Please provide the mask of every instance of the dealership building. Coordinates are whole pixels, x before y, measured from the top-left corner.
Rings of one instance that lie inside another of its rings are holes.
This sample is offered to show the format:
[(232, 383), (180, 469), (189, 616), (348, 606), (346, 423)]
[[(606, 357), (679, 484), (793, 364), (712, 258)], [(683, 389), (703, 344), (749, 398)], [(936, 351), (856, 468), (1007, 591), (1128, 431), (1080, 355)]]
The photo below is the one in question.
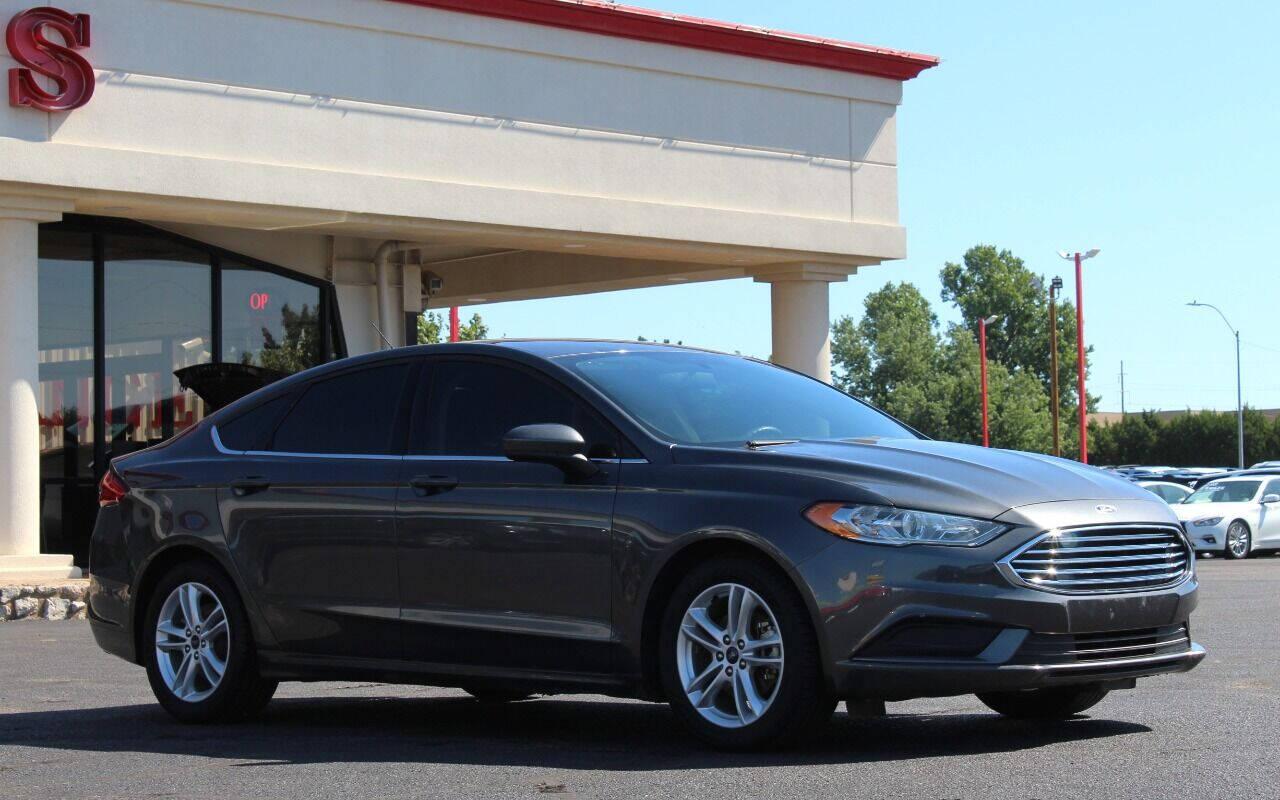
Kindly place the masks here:
[(239, 364), (289, 372), (342, 356), (413, 342), (422, 310), (744, 277), (772, 285), (771, 319), (741, 323), (770, 325), (775, 361), (829, 379), (828, 289), (865, 266), (905, 257), (905, 232), (899, 223), (895, 116), (905, 82), (938, 62), (933, 57), (584, 0), (72, 0), (56, 9), (0, 0), (9, 103), (0, 107), (0, 584), (75, 575), (84, 564), (96, 508), (96, 482), (112, 457), (155, 444), (196, 423), (207, 409), (174, 372), (199, 364)]

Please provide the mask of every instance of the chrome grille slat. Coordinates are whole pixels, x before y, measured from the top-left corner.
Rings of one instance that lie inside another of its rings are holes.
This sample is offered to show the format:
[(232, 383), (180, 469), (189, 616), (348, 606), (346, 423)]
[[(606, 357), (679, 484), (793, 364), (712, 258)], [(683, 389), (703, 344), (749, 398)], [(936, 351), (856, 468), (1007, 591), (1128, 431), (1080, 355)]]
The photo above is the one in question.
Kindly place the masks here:
[(1029, 543), (1000, 562), (1001, 570), (1016, 583), (1038, 589), (1069, 594), (1089, 594), (1158, 589), (1181, 582), (1192, 570), (1193, 557), (1181, 531), (1173, 526), (1155, 525), (1129, 525), (1052, 531)]
[(1143, 560), (1162, 559), (1167, 560), (1172, 558), (1185, 557), (1179, 553), (1153, 554), (1107, 557), (1057, 558), (1050, 556), (1045, 556), (1041, 558), (1029, 558), (1021, 556), (1017, 559), (1021, 562), (1051, 562), (1057, 564), (1092, 563), (1102, 561), (1127, 562)]
[(1100, 567), (1088, 569), (1058, 569), (1054, 567), (1049, 567), (1045, 569), (1027, 570), (1023, 571), (1040, 573), (1045, 572), (1051, 572), (1056, 575), (1069, 575), (1107, 573), (1128, 573), (1158, 570), (1176, 567), (1180, 568), (1185, 566), (1185, 561), (1180, 558), (1175, 561), (1170, 561), (1157, 564), (1139, 565), (1116, 567)]
[(1137, 580), (1166, 580), (1182, 574), (1183, 570), (1178, 570), (1137, 578), (1128, 576), (1116, 578), (1073, 579), (1063, 580), (1049, 579), (1034, 577), (1028, 580), (1035, 585), (1067, 586), (1076, 585), (1096, 585), (1126, 583), (1133, 583)]

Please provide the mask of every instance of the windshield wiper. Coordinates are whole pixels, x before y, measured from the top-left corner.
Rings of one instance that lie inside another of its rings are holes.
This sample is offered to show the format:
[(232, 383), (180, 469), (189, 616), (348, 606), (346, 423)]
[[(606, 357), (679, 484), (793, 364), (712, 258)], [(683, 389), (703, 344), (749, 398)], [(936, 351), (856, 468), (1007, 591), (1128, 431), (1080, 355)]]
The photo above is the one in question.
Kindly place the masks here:
[(773, 446), (792, 444), (796, 443), (798, 439), (778, 439), (776, 440), (750, 440), (745, 443), (746, 448), (753, 450)]

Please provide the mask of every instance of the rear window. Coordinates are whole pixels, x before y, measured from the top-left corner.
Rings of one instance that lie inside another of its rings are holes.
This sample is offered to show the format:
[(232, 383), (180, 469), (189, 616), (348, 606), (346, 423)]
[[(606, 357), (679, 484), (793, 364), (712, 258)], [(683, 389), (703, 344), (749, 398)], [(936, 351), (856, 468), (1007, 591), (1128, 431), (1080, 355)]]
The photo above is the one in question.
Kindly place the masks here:
[(409, 373), (409, 363), (403, 362), (345, 373), (337, 377), (320, 380), (310, 385), (276, 430), (270, 446), (271, 451), (317, 454), (390, 454), (398, 449), (393, 439), (405, 381)]
[(296, 398), (296, 393), (288, 393), (265, 402), (236, 417), (228, 422), (218, 424), (217, 429), (219, 437), (224, 446), (230, 449), (240, 451), (265, 450), (272, 433)]

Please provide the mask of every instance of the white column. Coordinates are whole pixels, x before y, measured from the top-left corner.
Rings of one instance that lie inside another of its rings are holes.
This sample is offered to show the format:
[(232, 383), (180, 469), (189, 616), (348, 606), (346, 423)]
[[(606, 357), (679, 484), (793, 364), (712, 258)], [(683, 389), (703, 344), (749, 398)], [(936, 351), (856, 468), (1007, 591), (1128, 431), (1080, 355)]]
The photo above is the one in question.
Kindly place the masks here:
[(0, 584), (36, 578), (76, 577), (79, 573), (71, 564), (71, 556), (40, 555), (39, 452), (37, 393), (39, 386), (38, 351), (38, 224), (57, 220), (70, 205), (61, 201), (0, 195)]
[(831, 383), (829, 284), (846, 280), (857, 268), (849, 266), (805, 263), (781, 265), (757, 271), (754, 276), (757, 281), (771, 283), (772, 357), (775, 363), (802, 372), (825, 382)]

